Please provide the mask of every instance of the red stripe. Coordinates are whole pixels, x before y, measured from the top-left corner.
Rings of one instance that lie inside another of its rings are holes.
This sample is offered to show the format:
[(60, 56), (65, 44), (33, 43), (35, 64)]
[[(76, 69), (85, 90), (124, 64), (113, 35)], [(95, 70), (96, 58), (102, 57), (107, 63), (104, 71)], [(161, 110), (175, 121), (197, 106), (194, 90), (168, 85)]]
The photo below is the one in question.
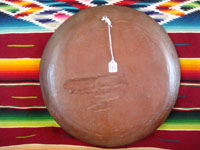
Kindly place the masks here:
[[(15, 80), (39, 80), (39, 70), (35, 71), (0, 71), (0, 81)], [(195, 71), (193, 71), (181, 70), (181, 79), (184, 80), (200, 80), (200, 72), (199, 70)]]
[(113, 5), (131, 5), (138, 2), (138, 0), (122, 0), (124, 1), (117, 2)]
[[(0, 53), (0, 57), (3, 58), (41, 58), (42, 53), (45, 46), (52, 33), (34, 33), (30, 34), (0, 34), (1, 48)], [(32, 47), (8, 47), (8, 45), (35, 45)]]
[[(31, 71), (33, 70), (27, 71), (16, 71), (12, 70), (14, 71), (0, 71), (0, 79), (1, 81), (6, 80), (31, 80), (29, 79), (35, 80), (39, 80), (39, 70)], [(200, 80), (200, 71), (198, 70), (194, 71), (188, 70), (181, 70), (181, 79), (184, 80)]]
[[(1, 137), (5, 137), (2, 139), (1, 138), (0, 146), (5, 146), (23, 144), (33, 143), (52, 144), (62, 144), (79, 145), (89, 145), (71, 137), (64, 136), (68, 134), (60, 128), (52, 128), (50, 127), (46, 128), (0, 128)], [(22, 138), (15, 138), (21, 136), (33, 135), (34, 133), (36, 136), (30, 138), (26, 138), (20, 139)]]
[(200, 34), (194, 33), (169, 33), (169, 35), (174, 43), (177, 44), (190, 44), (187, 46), (176, 46), (176, 49), (178, 53), (178, 55), (181, 59), (183, 57), (192, 58), (196, 58), (200, 57), (199, 46), (200, 48), (200, 42), (197, 41), (200, 41)]
[(80, 4), (72, 4), (72, 6), (80, 9), (84, 9), (89, 8), (89, 6)]
[[(30, 34), (0, 34), (1, 48), (0, 54), (1, 58), (22, 58), (26, 57), (35, 58), (40, 58), (42, 54), (42, 52), (48, 40), (52, 34), (53, 33), (34, 33)], [(179, 44), (190, 44), (187, 46), (176, 46), (176, 49), (179, 57), (183, 57), (194, 58), (200, 57), (199, 49), (200, 45), (200, 42), (196, 42), (200, 40), (200, 34), (192, 33), (169, 33), (169, 35), (174, 43)], [(18, 45), (16, 44), (23, 45), (32, 44), (36, 46), (32, 47), (20, 47), (22, 48), (16, 47), (9, 47), (6, 45)], [(196, 40), (191, 40), (191, 39), (195, 39)]]
[(39, 80), (39, 71), (10, 71), (8, 72), (0, 72), (0, 81), (3, 81), (12, 80), (10, 81), (15, 80)]
[[(32, 106), (45, 106), (45, 105), (42, 98), (40, 86), (27, 86), (7, 87), (1, 87), (0, 85), (0, 95), (1, 99), (0, 101), (0, 105), (7, 105), (23, 107)], [(21, 96), (25, 97), (30, 96), (36, 96), (39, 98), (33, 99), (16, 99), (12, 98), (12, 96), (16, 96), (21, 97)]]
[(179, 98), (178, 96), (175, 106), (176, 107), (200, 107), (200, 97), (199, 90), (200, 92), (200, 87), (188, 86), (180, 86), (179, 94)]
[(186, 70), (188, 71), (184, 70), (181, 70), (181, 79), (184, 80), (199, 80), (200, 82), (200, 71), (198, 70), (194, 71)]
[[(63, 129), (59, 128), (47, 127), (49, 128), (0, 128), (1, 137), (4, 137), (1, 139), (0, 146), (18, 145), (23, 144), (37, 143), (44, 144), (61, 144), (72, 145), (93, 146), (88, 144), (87, 144), (76, 139), (68, 135)], [(127, 146), (124, 146), (124, 148), (129, 147), (157, 147), (169, 149), (183, 149), (181, 150), (188, 149), (195, 149), (200, 146), (199, 140), (200, 138), (200, 132), (196, 131), (156, 131), (151, 135), (143, 140), (140, 141)], [(35, 136), (28, 138), (15, 138), (18, 137), (32, 135), (34, 134)], [(168, 142), (170, 141), (176, 141), (174, 142)]]
[[(40, 86), (18, 86), (16, 87), (0, 87), (0, 96), (1, 98), (0, 105), (10, 105), (22, 107), (31, 106), (45, 106), (44, 102), (43, 101), (41, 93)], [(200, 107), (200, 100), (199, 102), (200, 97), (199, 90), (200, 92), (200, 87), (186, 86), (181, 86), (179, 92), (179, 96), (181, 97), (178, 97), (176, 102), (175, 107)], [(36, 96), (39, 98), (35, 99), (13, 99), (12, 96)]]

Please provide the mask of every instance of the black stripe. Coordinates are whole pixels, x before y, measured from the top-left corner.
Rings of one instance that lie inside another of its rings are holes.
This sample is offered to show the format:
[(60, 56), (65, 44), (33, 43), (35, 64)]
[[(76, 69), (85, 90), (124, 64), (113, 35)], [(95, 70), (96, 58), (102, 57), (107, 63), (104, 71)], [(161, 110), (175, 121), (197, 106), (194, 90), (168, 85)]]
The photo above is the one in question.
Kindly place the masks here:
[(181, 80), (181, 82), (185, 82), (196, 83), (200, 83), (200, 80)]
[(33, 82), (38, 83), (40, 81), (38, 80), (0, 80), (0, 83), (7, 83), (18, 82), (16, 83), (25, 82)]

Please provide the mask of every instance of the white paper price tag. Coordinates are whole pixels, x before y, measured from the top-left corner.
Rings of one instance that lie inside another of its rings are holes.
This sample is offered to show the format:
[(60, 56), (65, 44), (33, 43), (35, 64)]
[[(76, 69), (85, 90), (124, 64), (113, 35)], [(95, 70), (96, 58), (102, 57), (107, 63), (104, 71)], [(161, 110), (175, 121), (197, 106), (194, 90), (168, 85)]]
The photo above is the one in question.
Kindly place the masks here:
[(112, 60), (111, 60), (108, 65), (109, 71), (111, 73), (117, 72), (118, 70), (117, 69), (117, 65), (116, 61)]

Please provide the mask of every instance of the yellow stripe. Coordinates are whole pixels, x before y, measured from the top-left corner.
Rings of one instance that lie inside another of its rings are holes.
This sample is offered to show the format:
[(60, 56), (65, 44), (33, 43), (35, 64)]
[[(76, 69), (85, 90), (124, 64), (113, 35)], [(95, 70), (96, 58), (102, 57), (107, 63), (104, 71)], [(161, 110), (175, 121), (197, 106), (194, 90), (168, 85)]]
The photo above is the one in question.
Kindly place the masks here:
[(8, 45), (8, 47), (34, 47), (34, 45)]
[(168, 9), (170, 10), (160, 10), (163, 12), (176, 15), (182, 15), (180, 16), (185, 15), (184, 12), (178, 10), (170, 9), (172, 10)]
[(33, 135), (23, 136), (19, 136), (15, 138), (28, 138), (36, 136), (36, 134), (31, 134)]
[(5, 121), (1, 120), (0, 124), (0, 128), (14, 128), (29, 127), (61, 127), (54, 121), (56, 120), (51, 119), (53, 120), (45, 120), (43, 121), (39, 120), (35, 121), (27, 120), (23, 120), (17, 121), (13, 120)]
[(199, 66), (200, 68), (200, 58), (179, 58), (180, 64), (186, 66)]
[(25, 58), (23, 59), (0, 59), (0, 71), (15, 71), (19, 70), (26, 71), (39, 71), (40, 59), (38, 58)]
[[(56, 121), (52, 119), (53, 120), (48, 119), (50, 120), (43, 120), (31, 121), (25, 120), (17, 121), (13, 120), (5, 121), (1, 120), (0, 124), (0, 128), (13, 128), (30, 127), (60, 127), (56, 122)], [(189, 130), (200, 131), (200, 124), (198, 123), (188, 123), (178, 124), (165, 122), (157, 129), (160, 130), (178, 130), (182, 131)]]
[(17, 1), (13, 2), (21, 6), (26, 6), (27, 5), (34, 4), (34, 3), (27, 1)]
[(169, 7), (174, 6), (180, 4), (180, 2), (176, 2), (168, 1), (170, 2), (166, 2), (158, 6), (163, 7)]
[(33, 13), (41, 10), (43, 8), (37, 7), (33, 7), (29, 9), (26, 11), (21, 13)]
[(38, 65), (40, 62), (40, 58), (23, 58), (19, 59), (0, 59), (0, 65), (23, 65), (21, 64), (25, 65), (30, 64), (35, 65), (33, 64)]
[[(41, 58), (23, 58), (19, 59), (0, 59), (0, 71), (3, 70), (8, 71), (17, 70), (15, 69), (24, 70), (35, 70), (39, 71), (40, 59)], [(200, 70), (200, 58), (181, 58), (180, 57), (179, 62), (180, 60), (181, 70)]]
[(200, 131), (200, 124), (198, 123), (186, 123), (180, 124), (182, 123), (178, 124), (164, 122), (158, 129), (159, 130), (184, 130), (182, 131), (187, 130), (191, 130), (198, 131), (196, 130)]
[(10, 98), (19, 99), (35, 99), (39, 97), (36, 96), (30, 96), (22, 97), (24, 96), (19, 97), (17, 96), (13, 96)]

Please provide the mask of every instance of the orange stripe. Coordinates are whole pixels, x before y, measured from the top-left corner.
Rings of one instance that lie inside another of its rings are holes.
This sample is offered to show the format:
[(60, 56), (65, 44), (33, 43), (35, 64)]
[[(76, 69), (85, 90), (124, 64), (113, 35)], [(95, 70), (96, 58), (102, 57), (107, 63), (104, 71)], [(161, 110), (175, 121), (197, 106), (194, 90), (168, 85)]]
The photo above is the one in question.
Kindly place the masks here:
[[(1, 73), (6, 72), (4, 73), (17, 72), (33, 72), (37, 73), (39, 72), (40, 60), (41, 59), (28, 59), (24, 58), (26, 59), (0, 59), (0, 71)], [(197, 73), (200, 72), (200, 58), (180, 58), (181, 71), (184, 72), (193, 72)]]
[(166, 2), (158, 6), (163, 7), (170, 7), (180, 4), (180, 2), (176, 2), (171, 1), (167, 2)]
[(0, 59), (0, 70), (1, 72), (14, 71), (39, 71), (40, 59)]
[(22, 73), (31, 74), (38, 74), (39, 72), (39, 70), (16, 70), (18, 71), (14, 70), (10, 70), (12, 71), (0, 71), (0, 74), (12, 74), (10, 73), (15, 74), (24, 74)]
[(181, 66), (181, 70), (184, 71), (190, 71), (199, 72), (200, 70), (199, 66), (195, 67), (196, 66)]
[(158, 7), (160, 11), (171, 14), (180, 16), (184, 16), (186, 14), (184, 12), (170, 8), (171, 7), (175, 6), (181, 3), (182, 2), (169, 1), (164, 3), (163, 3), (160, 5)]
[(179, 61), (180, 59), (181, 71), (185, 72), (186, 71), (199, 72), (200, 70), (200, 58), (180, 58)]
[(21, 6), (25, 6), (29, 5), (34, 4), (34, 3), (26, 1), (16, 1), (12, 2), (14, 3)]
[(182, 12), (177, 10), (171, 9), (167, 9), (169, 10), (160, 10), (163, 12), (171, 14), (180, 16), (184, 16), (185, 14)]
[(1, 69), (0, 67), (0, 72), (6, 72), (19, 71), (23, 71), (21, 72), (26, 71), (39, 71), (39, 66), (31, 66), (33, 65), (28, 66), (24, 65), (25, 66), (7, 66), (7, 68), (5, 67), (1, 67), (0, 65)]
[(43, 8), (41, 7), (35, 3), (34, 3), (27, 1), (15, 1), (12, 3), (14, 3), (21, 6), (28, 8), (28, 9), (23, 12), (21, 12), (21, 13), (16, 15), (16, 17), (19, 16), (17, 17), (21, 16), (31, 14), (35, 12), (37, 12), (41, 10)]
[(27, 14), (31, 14), (35, 12), (39, 11), (43, 8), (39, 7), (33, 7), (21, 13), (20, 14), (20, 15)]

